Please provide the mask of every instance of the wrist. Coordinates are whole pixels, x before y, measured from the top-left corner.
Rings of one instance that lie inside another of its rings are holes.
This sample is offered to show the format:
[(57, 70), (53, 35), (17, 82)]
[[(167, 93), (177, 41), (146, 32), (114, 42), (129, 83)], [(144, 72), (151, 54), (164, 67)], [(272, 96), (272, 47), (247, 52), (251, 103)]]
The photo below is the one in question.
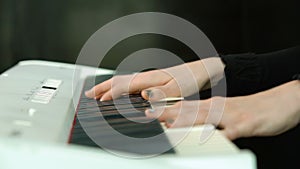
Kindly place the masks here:
[(292, 82), (296, 83), (295, 84), (295, 101), (296, 103), (294, 104), (298, 105), (297, 109), (298, 115), (298, 125), (300, 122), (300, 108), (299, 104), (300, 100), (300, 80), (296, 80)]
[(255, 108), (253, 112), (259, 113), (256, 119), (256, 126), (253, 130), (256, 136), (263, 135), (276, 135), (288, 130), (298, 125), (300, 121), (300, 107), (299, 103), (300, 99), (300, 81), (292, 81), (281, 85), (265, 91), (250, 95), (249, 94), (249, 99), (246, 101), (251, 103), (252, 107), (247, 109)]
[(201, 60), (201, 63), (204, 70), (203, 71), (205, 74), (205, 80), (206, 84), (210, 84), (210, 86), (214, 86), (217, 85), (220, 80), (224, 78), (224, 71), (225, 65), (222, 61), (221, 58), (217, 57), (213, 57), (209, 58)]
[(285, 105), (287, 109), (287, 111), (293, 114), (294, 114), (295, 120), (297, 120), (298, 125), (300, 122), (300, 103), (299, 105), (300, 99), (300, 81), (298, 80), (294, 80), (292, 81), (280, 86), (282, 98), (282, 102), (286, 104)]

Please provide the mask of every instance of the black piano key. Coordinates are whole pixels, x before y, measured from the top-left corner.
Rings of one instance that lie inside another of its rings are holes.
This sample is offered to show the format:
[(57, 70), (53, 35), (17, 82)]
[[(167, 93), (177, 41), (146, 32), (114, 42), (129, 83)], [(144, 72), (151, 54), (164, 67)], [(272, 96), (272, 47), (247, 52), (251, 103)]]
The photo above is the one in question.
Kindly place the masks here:
[[(114, 126), (118, 124), (124, 124), (128, 123), (128, 119), (122, 118), (118, 119), (112, 119), (107, 122), (108, 121), (102, 119), (100, 120), (86, 121), (79, 119), (81, 120), (76, 119), (76, 124), (74, 125), (74, 129), (81, 128), (82, 128), (82, 124), (85, 127), (90, 128), (94, 127), (98, 127), (106, 125), (109, 125)], [(150, 119), (143, 117), (136, 117), (130, 120), (133, 120), (139, 123), (145, 123), (150, 121), (154, 119)]]
[(95, 108), (98, 107), (104, 110), (107, 109), (111, 109), (116, 107), (120, 109), (123, 109), (123, 107), (150, 107), (150, 103), (148, 101), (146, 102), (131, 103), (125, 104), (117, 104), (111, 103), (103, 105), (100, 105), (104, 103), (101, 102), (100, 104), (98, 101), (97, 105), (94, 100), (92, 100), (89, 102), (80, 103), (80, 107), (79, 108), (80, 110), (85, 109)]

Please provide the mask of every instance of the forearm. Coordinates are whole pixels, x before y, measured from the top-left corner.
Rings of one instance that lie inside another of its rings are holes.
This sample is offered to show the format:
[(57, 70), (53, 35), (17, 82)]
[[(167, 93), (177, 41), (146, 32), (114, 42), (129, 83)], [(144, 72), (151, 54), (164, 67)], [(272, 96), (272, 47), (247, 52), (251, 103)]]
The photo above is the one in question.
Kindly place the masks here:
[(254, 106), (252, 112), (257, 112), (256, 116), (259, 117), (251, 124), (256, 124), (254, 128), (253, 136), (266, 136), (277, 135), (282, 133), (293, 128), (299, 124), (300, 120), (300, 82), (297, 80), (292, 81), (276, 87), (256, 94), (250, 95), (248, 101), (251, 100)]
[(300, 72), (300, 47), (295, 47), (287, 49), (269, 53), (261, 54), (257, 54), (249, 53), (245, 54), (225, 55), (221, 56), (223, 61), (226, 65), (225, 70), (225, 74), (227, 82), (229, 96), (246, 95), (263, 91), (287, 82), (290, 81), (292, 76)]
[(223, 78), (224, 78), (224, 70), (225, 66), (220, 57), (211, 57), (205, 59), (193, 62), (187, 63), (188, 66), (191, 70), (195, 77), (198, 84), (199, 89), (202, 90), (209, 88), (218, 84), (219, 81)]
[[(298, 80), (293, 80), (293, 81), (286, 83), (278, 87), (277, 88), (278, 92), (277, 97), (281, 97), (281, 101), (282, 101), (281, 105), (286, 108), (286, 113), (290, 114), (290, 122), (286, 122), (289, 123), (294, 124), (296, 125), (300, 123), (300, 81)], [(273, 103), (276, 104), (281, 104), (279, 103)]]
[(220, 125), (225, 127), (224, 134), (231, 139), (242, 137), (265, 136), (273, 136), (278, 135), (291, 129), (298, 125), (300, 121), (300, 82), (295, 80), (284, 84), (265, 91), (250, 95), (244, 96), (235, 97), (231, 97), (227, 98), (224, 111)]

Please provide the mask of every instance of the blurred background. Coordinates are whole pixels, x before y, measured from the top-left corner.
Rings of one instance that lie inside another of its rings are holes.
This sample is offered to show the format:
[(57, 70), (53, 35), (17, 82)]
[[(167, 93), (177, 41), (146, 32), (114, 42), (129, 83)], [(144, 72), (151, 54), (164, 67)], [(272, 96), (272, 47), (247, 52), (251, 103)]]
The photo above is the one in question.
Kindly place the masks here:
[[(284, 1), (276, 0), (268, 0), (264, 1), (256, 0), (190, 0), (188, 1), (178, 0), (63, 0), (0, 0), (0, 72), (2, 72), (16, 63), (21, 60), (34, 59), (57, 61), (71, 63), (75, 62), (80, 50), (88, 38), (97, 30), (107, 23), (122, 16), (138, 12), (154, 11), (174, 14), (187, 20), (199, 27), (208, 37), (212, 42), (219, 53), (223, 54), (249, 52), (266, 52), (296, 45), (300, 43), (300, 27), (299, 20), (300, 14), (299, 10), (300, 2), (296, 0), (288, 0)], [(101, 66), (109, 68), (113, 68), (117, 66), (120, 61), (129, 54), (137, 50), (150, 47), (158, 47), (170, 50), (187, 61), (195, 59), (195, 55), (188, 47), (173, 39), (156, 35), (135, 36), (127, 39), (118, 44), (111, 50)]]
[[(187, 1), (179, 0), (0, 0), (0, 73), (22, 60), (35, 59), (74, 63), (82, 47), (89, 37), (97, 30), (107, 23), (122, 16), (134, 13), (152, 11), (170, 13), (186, 19), (197, 26), (206, 34), (220, 54), (228, 54), (249, 52), (262, 53), (286, 48), (300, 44), (300, 0), (205, 0), (191, 0)], [(259, 167), (270, 168), (285, 168), (286, 165), (291, 166), (297, 157), (290, 155), (299, 151), (299, 146), (295, 149), (294, 145), (299, 144), (293, 138), (299, 138), (299, 128), (277, 137), (240, 139), (235, 143), (242, 148), (249, 148), (257, 154)], [(116, 45), (108, 54), (101, 66), (107, 68), (115, 68), (122, 59), (131, 53), (138, 50), (151, 47), (159, 47), (173, 52), (187, 62), (196, 59), (195, 54), (182, 43), (170, 38), (156, 35), (147, 34), (132, 37), (124, 40)]]

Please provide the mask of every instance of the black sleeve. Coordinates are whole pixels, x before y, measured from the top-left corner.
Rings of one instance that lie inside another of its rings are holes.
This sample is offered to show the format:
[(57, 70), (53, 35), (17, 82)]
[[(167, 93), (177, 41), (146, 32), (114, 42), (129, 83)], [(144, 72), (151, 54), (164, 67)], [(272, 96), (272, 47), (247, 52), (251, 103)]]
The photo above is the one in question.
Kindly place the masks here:
[(227, 95), (230, 96), (245, 95), (265, 90), (279, 85), (287, 82), (291, 80), (294, 75), (300, 73), (300, 46), (290, 48), (274, 52), (262, 54), (256, 54), (250, 53), (244, 54), (226, 55), (222, 55), (221, 58), (225, 65), (225, 73), (227, 85)]

